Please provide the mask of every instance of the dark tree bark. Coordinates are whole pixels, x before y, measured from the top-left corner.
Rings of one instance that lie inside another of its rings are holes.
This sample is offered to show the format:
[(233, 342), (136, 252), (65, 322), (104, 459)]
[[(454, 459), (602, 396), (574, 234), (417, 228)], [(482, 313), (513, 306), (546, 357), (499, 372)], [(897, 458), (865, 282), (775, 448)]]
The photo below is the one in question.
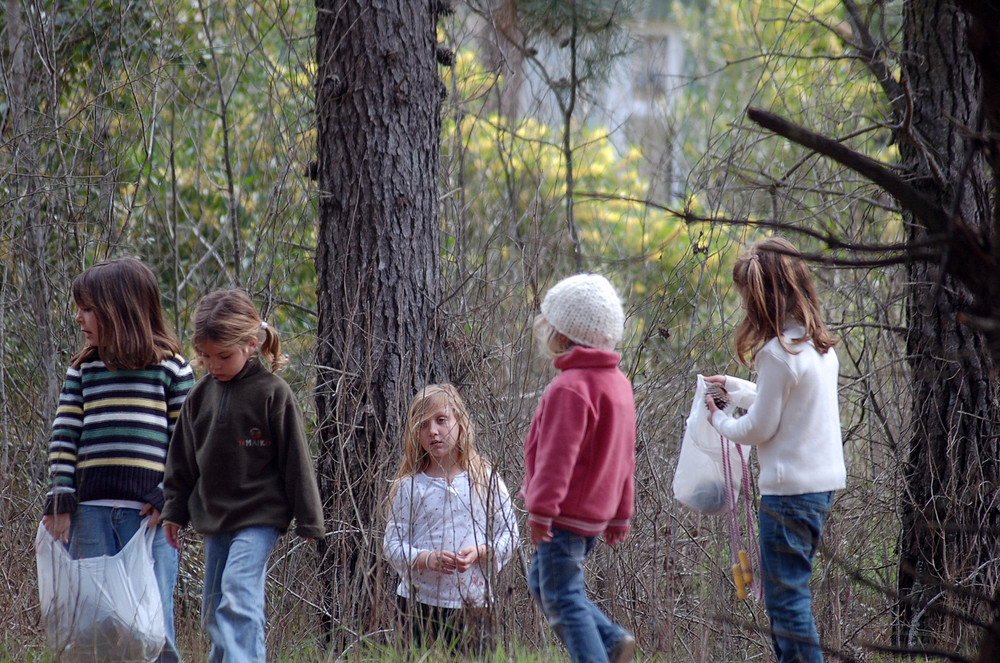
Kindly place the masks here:
[[(1000, 554), (1000, 513), (997, 488), (1000, 477), (997, 366), (983, 333), (961, 323), (961, 313), (977, 308), (972, 291), (951, 275), (947, 261), (961, 259), (946, 248), (934, 262), (913, 262), (909, 268), (907, 357), (913, 380), (912, 427), (904, 473), (905, 490), (901, 507), (902, 529), (899, 554), (897, 643), (962, 647), (980, 637), (975, 621), (985, 620), (990, 589), (997, 585)], [(904, 7), (904, 43), (901, 75), (908, 101), (898, 114), (901, 165), (927, 197), (959, 219), (978, 236), (991, 237), (994, 176), (969, 134), (983, 129), (983, 101), (980, 71), (968, 43), (969, 16), (947, 1), (911, 0)], [(905, 212), (911, 243), (928, 239), (927, 226)]]
[(439, 3), (404, 0), (322, 0), (318, 2), (316, 103), (318, 142), (319, 232), (317, 244), (318, 333), (316, 397), (320, 444), (320, 481), (330, 533), (320, 548), (332, 645), (339, 649), (376, 627), (379, 607), (390, 604), (377, 555), (383, 528), (380, 497), (397, 464), (402, 419), (408, 402), (419, 385), (443, 379), (438, 309), (440, 240), (437, 189), (442, 85), (436, 67), (436, 26)]

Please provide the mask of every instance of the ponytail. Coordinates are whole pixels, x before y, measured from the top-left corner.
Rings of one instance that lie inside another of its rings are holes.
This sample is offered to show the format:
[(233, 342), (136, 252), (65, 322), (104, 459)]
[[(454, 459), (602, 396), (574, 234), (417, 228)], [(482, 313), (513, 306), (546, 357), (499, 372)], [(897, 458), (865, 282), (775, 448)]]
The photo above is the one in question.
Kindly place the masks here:
[(259, 348), (260, 354), (269, 361), (272, 367), (272, 371), (278, 371), (288, 364), (289, 360), (287, 356), (281, 352), (281, 342), (279, 334), (265, 322), (261, 322), (261, 330), (263, 338)]

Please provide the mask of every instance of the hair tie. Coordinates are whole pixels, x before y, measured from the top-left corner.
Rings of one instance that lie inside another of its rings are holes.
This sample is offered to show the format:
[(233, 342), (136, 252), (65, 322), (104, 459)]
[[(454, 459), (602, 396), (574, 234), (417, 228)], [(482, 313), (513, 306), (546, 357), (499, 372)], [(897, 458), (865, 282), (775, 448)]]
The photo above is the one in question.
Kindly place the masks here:
[(760, 263), (760, 258), (759, 254), (753, 254), (750, 259), (759, 263)]
[(265, 330), (269, 327), (268, 326), (267, 322), (262, 320), (260, 323), (260, 326), (261, 330)]

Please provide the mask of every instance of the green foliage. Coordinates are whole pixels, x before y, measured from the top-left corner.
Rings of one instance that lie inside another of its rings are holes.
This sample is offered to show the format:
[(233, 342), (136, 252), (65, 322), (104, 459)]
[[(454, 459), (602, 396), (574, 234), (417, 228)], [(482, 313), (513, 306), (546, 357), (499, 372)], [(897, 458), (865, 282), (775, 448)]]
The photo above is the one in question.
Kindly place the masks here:
[[(310, 109), (304, 102), (312, 94), (304, 62), (311, 57), (307, 36), (312, 27), (313, 13), (290, 3), (206, 3), (203, 13), (196, 4), (165, 1), (118, 15), (113, 6), (60, 7), (55, 24), (73, 32), (59, 33), (59, 42), (83, 51), (96, 50), (110, 55), (98, 58), (61, 54), (73, 66), (60, 70), (59, 126), (72, 151), (63, 146), (57, 154), (76, 175), (69, 196), (49, 199), (61, 206), (69, 203), (69, 217), (79, 219), (74, 236), (84, 239), (82, 265), (109, 255), (133, 253), (160, 267), (166, 293), (180, 298), (175, 307), (182, 328), (193, 298), (213, 288), (237, 283), (257, 294), (266, 289), (265, 309), (284, 307), (277, 320), (296, 332), (307, 330), (315, 293), (310, 280), (314, 209), (305, 179), (305, 165), (313, 150)], [(94, 179), (106, 181), (108, 191), (95, 196)], [(65, 250), (65, 234), (53, 238)], [(42, 143), (43, 155), (56, 147)]]
[[(304, 173), (314, 150), (308, 73), (303, 63), (311, 57), (309, 42), (313, 13), (290, 3), (207, 3), (201, 12), (199, 5), (166, 1), (129, 14), (129, 21), (98, 11), (91, 13), (129, 37), (101, 44), (123, 57), (98, 60), (67, 58), (81, 64), (68, 72), (62, 86), (70, 92), (61, 100), (62, 130), (79, 146), (70, 167), (108, 182), (104, 195), (95, 196), (92, 180), (76, 178), (69, 204), (79, 222), (75, 235), (83, 238), (81, 267), (109, 255), (136, 254), (155, 267), (180, 335), (184, 337), (195, 302), (211, 289), (236, 285), (248, 289), (263, 312), (285, 338), (293, 355), (311, 356), (312, 340), (298, 340), (313, 327), (314, 288), (315, 206)], [(85, 147), (98, 141), (107, 148), (102, 161), (94, 160)], [(92, 80), (102, 82), (98, 91), (86, 83)], [(64, 235), (52, 239), (66, 249)], [(116, 164), (110, 172), (103, 163)]]
[[(690, 82), (679, 97), (674, 116), (685, 119), (684, 153), (692, 165), (711, 159), (692, 174), (706, 173), (692, 188), (705, 188), (702, 198), (708, 209), (773, 219), (787, 213), (829, 229), (844, 227), (823, 217), (836, 213), (829, 200), (860, 188), (873, 189), (828, 163), (781, 139), (764, 140), (741, 120), (745, 107), (751, 105), (773, 111), (820, 132), (827, 131), (874, 158), (892, 163), (898, 152), (890, 143), (888, 129), (872, 119), (882, 115), (884, 103), (863, 65), (843, 40), (852, 36), (840, 3), (818, 0), (805, 4), (768, 0), (743, 3), (712, 2), (705, 11), (676, 12), (695, 57), (688, 58)], [(812, 192), (796, 187), (807, 180), (814, 187)], [(767, 174), (757, 172), (762, 163), (767, 165)], [(712, 195), (725, 188), (727, 196)]]
[[(452, 112), (443, 122), (443, 169), (446, 189), (460, 204), (443, 206), (445, 231), (450, 234), (446, 256), (448, 264), (459, 273), (496, 273), (509, 264), (534, 264), (541, 275), (562, 273), (572, 249), (564, 229), (565, 165), (557, 131), (530, 118), (510, 119), (497, 113)], [(674, 292), (684, 284), (663, 279), (691, 252), (692, 240), (683, 223), (667, 211), (644, 204), (648, 182), (641, 172), (642, 156), (634, 146), (620, 155), (605, 128), (582, 126), (574, 128), (575, 217), (586, 261), (595, 268), (614, 270), (632, 295), (641, 298)], [(447, 76), (453, 104), (461, 110), (479, 105), (494, 82), (473, 51), (461, 51)]]

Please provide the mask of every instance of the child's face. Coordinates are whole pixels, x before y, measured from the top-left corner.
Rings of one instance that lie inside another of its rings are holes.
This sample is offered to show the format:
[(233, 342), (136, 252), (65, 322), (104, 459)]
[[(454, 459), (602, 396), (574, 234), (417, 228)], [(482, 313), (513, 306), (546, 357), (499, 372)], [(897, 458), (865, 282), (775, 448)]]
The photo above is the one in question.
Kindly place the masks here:
[(439, 463), (453, 462), (457, 459), (458, 451), (457, 447), (459, 438), (460, 428), (449, 406), (446, 405), (437, 409), (420, 424), (419, 438), (421, 446), (431, 459)]
[(79, 325), (88, 345), (97, 346), (99, 339), (99, 332), (97, 316), (93, 308), (85, 307), (80, 307), (74, 319)]
[(206, 370), (216, 379), (222, 382), (227, 382), (236, 376), (243, 368), (250, 357), (256, 352), (258, 342), (254, 339), (247, 344), (227, 345), (221, 345), (212, 341), (205, 341), (196, 349), (198, 356)]

